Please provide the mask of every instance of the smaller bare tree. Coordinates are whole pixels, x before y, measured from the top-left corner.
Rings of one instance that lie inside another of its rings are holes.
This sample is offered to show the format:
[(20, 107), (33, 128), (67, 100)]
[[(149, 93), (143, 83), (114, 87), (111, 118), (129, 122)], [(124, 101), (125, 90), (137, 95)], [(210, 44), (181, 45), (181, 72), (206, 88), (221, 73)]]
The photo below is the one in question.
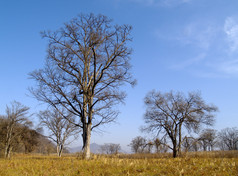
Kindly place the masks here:
[(160, 152), (166, 153), (168, 150), (167, 141), (166, 143), (166, 138), (160, 138), (162, 139), (156, 138), (154, 141), (155, 150), (157, 150), (154, 152), (158, 153), (162, 153)]
[[(47, 127), (47, 128), (50, 132), (49, 138), (53, 140), (56, 143), (57, 147), (57, 153), (59, 157), (61, 157), (64, 147), (70, 143), (66, 143), (70, 136), (72, 136), (75, 138), (77, 138), (79, 133), (79, 128), (78, 128), (72, 123), (70, 122), (74, 122), (74, 118), (72, 114), (70, 113), (64, 112), (66, 111), (62, 109), (60, 113), (58, 110), (52, 109), (51, 111), (47, 110), (45, 111), (41, 111), (38, 115), (41, 125)], [(63, 113), (63, 117), (62, 115)]]
[(121, 148), (120, 145), (121, 144), (117, 144), (109, 143), (107, 144), (105, 144), (101, 146), (101, 150), (103, 153), (110, 154), (117, 154)]
[(220, 131), (218, 135), (219, 139), (219, 145), (222, 150), (238, 150), (238, 129), (235, 127), (231, 128), (226, 128)]
[(196, 139), (192, 138), (194, 137), (189, 137), (185, 136), (183, 139), (183, 141), (182, 146), (185, 152), (192, 151), (193, 143), (194, 143)]
[(148, 153), (152, 153), (152, 151), (154, 143), (152, 141), (148, 141), (146, 145), (146, 148)]
[(212, 129), (204, 129), (201, 133), (199, 139), (198, 139), (204, 151), (213, 151), (214, 149), (215, 144), (217, 143), (216, 138), (217, 140), (216, 130)]
[(146, 96), (144, 101), (147, 108), (144, 116), (145, 124), (146, 124), (142, 129), (142, 131), (150, 132), (154, 132), (158, 135), (162, 133), (164, 136), (169, 138), (171, 142), (171, 145), (167, 145), (173, 152), (173, 157), (177, 157), (177, 155), (181, 152), (182, 138), (182, 130), (185, 129), (189, 132), (193, 131), (197, 132), (203, 124), (212, 125), (214, 121), (215, 116), (213, 113), (217, 111), (217, 107), (210, 105), (206, 104), (199, 93), (195, 92), (188, 93), (188, 96), (186, 96), (180, 92), (174, 93), (173, 91), (166, 93), (151, 91)]
[(5, 126), (6, 130), (5, 137), (5, 158), (10, 158), (10, 156), (13, 146), (14, 140), (19, 137), (22, 133), (23, 132), (23, 128), (19, 128), (19, 125), (24, 126), (28, 126), (32, 125), (32, 122), (28, 120), (27, 115), (28, 115), (29, 107), (27, 107), (18, 102), (14, 101), (13, 101), (10, 106), (11, 107), (7, 106), (6, 111), (6, 116), (4, 116)]
[(131, 150), (135, 153), (143, 153), (147, 143), (146, 144), (146, 139), (140, 136), (138, 136), (134, 138), (131, 142), (129, 146), (131, 146)]
[(156, 150), (156, 153), (159, 153), (160, 151), (161, 142), (160, 141), (157, 137), (154, 141), (154, 145)]

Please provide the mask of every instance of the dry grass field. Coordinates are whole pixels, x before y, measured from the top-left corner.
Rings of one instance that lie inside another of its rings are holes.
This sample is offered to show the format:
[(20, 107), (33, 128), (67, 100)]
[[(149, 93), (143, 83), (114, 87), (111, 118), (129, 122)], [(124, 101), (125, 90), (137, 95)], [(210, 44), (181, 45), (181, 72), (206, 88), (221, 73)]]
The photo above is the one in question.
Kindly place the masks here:
[(147, 155), (123, 155), (111, 156), (93, 155), (92, 159), (87, 161), (83, 160), (78, 156), (74, 155), (66, 155), (60, 158), (56, 156), (31, 155), (15, 154), (11, 160), (0, 159), (0, 175), (3, 176), (72, 176), (76, 175), (83, 176), (103, 176), (124, 175), (147, 176), (224, 176), (234, 176), (238, 175), (238, 152), (210, 152), (206, 153), (202, 152), (203, 153), (190, 153), (174, 159), (167, 155), (157, 155), (153, 154)]

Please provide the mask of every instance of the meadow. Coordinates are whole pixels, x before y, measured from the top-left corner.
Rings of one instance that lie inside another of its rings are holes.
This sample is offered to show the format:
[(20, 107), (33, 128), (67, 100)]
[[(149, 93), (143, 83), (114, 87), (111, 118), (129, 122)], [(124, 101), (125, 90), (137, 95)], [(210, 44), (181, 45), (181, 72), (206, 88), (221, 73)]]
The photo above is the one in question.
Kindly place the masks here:
[(238, 175), (238, 152), (212, 152), (190, 153), (174, 159), (169, 155), (141, 154), (101, 155), (93, 155), (91, 160), (84, 160), (78, 155), (65, 155), (60, 158), (53, 155), (44, 155), (34, 154), (30, 155), (22, 154), (16, 154), (12, 156), (12, 159), (8, 160), (1, 158), (0, 161), (0, 175), (3, 176), (72, 176), (76, 175), (83, 176), (109, 176), (113, 175), (158, 176), (205, 176), (203, 175), (212, 176), (234, 176)]

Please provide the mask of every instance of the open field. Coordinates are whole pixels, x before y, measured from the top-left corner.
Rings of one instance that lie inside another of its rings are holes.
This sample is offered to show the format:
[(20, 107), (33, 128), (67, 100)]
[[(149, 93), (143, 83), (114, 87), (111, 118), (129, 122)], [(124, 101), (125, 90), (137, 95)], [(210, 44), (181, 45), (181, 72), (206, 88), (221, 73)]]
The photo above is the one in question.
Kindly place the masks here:
[(159, 157), (156, 155), (129, 155), (107, 156), (94, 155), (92, 159), (88, 161), (83, 160), (78, 157), (71, 155), (66, 155), (61, 158), (54, 156), (32, 155), (24, 155), (18, 154), (13, 156), (11, 160), (0, 159), (0, 175), (4, 176), (71, 176), (78, 175), (83, 176), (91, 175), (100, 176), (123, 175), (143, 175), (145, 176), (150, 175), (155, 176), (159, 175), (191, 176), (200, 176), (204, 175), (213, 176), (234, 176), (238, 175), (238, 161), (237, 152), (235, 153), (230, 153), (227, 155), (221, 155), (212, 153), (210, 154), (203, 154), (187, 156), (175, 159), (166, 157)]

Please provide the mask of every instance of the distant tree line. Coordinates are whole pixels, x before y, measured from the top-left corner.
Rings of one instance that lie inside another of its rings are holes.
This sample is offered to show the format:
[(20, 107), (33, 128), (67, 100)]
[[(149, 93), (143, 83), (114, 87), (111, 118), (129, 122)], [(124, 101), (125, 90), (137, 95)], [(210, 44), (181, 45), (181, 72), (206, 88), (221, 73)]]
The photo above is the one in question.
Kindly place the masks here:
[[(73, 114), (69, 113), (62, 108), (60, 113), (54, 109), (49, 109), (44, 111), (40, 111), (37, 115), (40, 121), (40, 128), (33, 129), (32, 121), (30, 120), (31, 116), (29, 113), (29, 108), (15, 101), (10, 104), (11, 105), (6, 107), (6, 115), (0, 115), (0, 155), (10, 158), (12, 152), (31, 153), (31, 152), (48, 154), (53, 152), (58, 154), (60, 157), (66, 144), (69, 144), (68, 137), (73, 136), (72, 140), (76, 139), (79, 132), (77, 127), (70, 121), (74, 121)], [(209, 128), (196, 133), (196, 137), (188, 134), (186, 135), (182, 135), (177, 139), (181, 139), (181, 143), (178, 155), (182, 152), (212, 151), (215, 150), (238, 150), (238, 129), (235, 127), (231, 128), (226, 128), (219, 131)], [(167, 135), (161, 136), (159, 132), (156, 139), (147, 139), (140, 136), (133, 138), (130, 144), (131, 150), (135, 153), (165, 153), (170, 151), (170, 148), (173, 152), (173, 141), (171, 141), (171, 137)], [(107, 154), (117, 154), (121, 148), (119, 144), (107, 143), (101, 146), (101, 152)], [(50, 133), (48, 137), (42, 135), (42, 127), (46, 127)], [(173, 128), (169, 126), (169, 122), (166, 128), (170, 128), (172, 133)], [(60, 115), (64, 113), (64, 117)], [(141, 131), (145, 131), (143, 127)], [(170, 123), (171, 126), (174, 123)], [(180, 112), (182, 112), (181, 107)]]
[[(141, 127), (141, 131), (152, 134), (155, 136), (160, 137), (153, 140), (148, 140), (140, 136), (133, 138), (130, 144), (131, 150), (136, 153), (151, 153), (152, 150), (157, 153), (162, 152), (172, 151), (173, 157), (177, 157), (182, 151), (186, 152), (191, 151), (202, 151), (225, 150), (237, 150), (238, 146), (238, 128), (226, 128), (218, 132), (213, 129), (206, 129), (202, 130), (202, 125), (211, 126), (214, 124), (215, 118), (215, 113), (219, 109), (214, 105), (205, 103), (201, 96), (200, 92), (189, 92), (187, 96), (181, 92), (174, 92), (172, 91), (164, 93), (153, 90), (147, 94), (144, 100), (146, 111), (144, 115), (144, 120), (145, 124)], [(199, 137), (190, 136), (194, 134)]]
[[(182, 140), (181, 149), (182, 152), (188, 152), (209, 151), (220, 150), (224, 151), (233, 150), (238, 150), (238, 128), (234, 127), (230, 128), (226, 128), (219, 131), (212, 129), (205, 129), (200, 132), (197, 137), (188, 136), (184, 136)], [(145, 137), (138, 136), (134, 138), (133, 138), (129, 146), (131, 147), (131, 151), (135, 153), (165, 153), (170, 151), (168, 146), (170, 145), (169, 141), (168, 140), (164, 138), (160, 139), (159, 138), (151, 139), (146, 139)]]

